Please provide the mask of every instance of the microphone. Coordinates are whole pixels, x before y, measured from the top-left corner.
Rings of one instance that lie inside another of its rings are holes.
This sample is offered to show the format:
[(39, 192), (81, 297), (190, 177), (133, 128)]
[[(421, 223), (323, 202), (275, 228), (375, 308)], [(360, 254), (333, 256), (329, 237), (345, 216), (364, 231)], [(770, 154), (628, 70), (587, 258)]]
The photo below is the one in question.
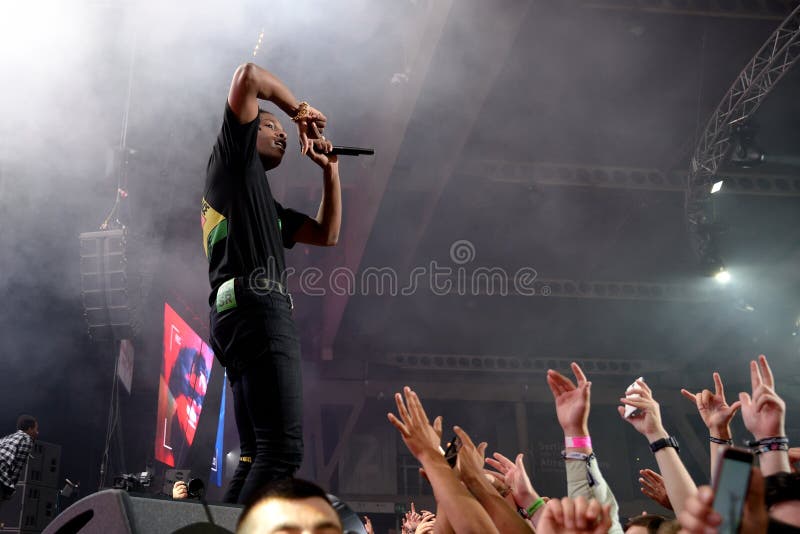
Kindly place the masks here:
[(358, 156), (363, 155), (374, 155), (374, 149), (370, 148), (353, 147), (343, 146), (333, 146), (331, 151), (324, 153), (327, 155)]
[(203, 480), (196, 478), (192, 478), (187, 485), (187, 492), (190, 497), (198, 498), (202, 500), (204, 495), (205, 486)]

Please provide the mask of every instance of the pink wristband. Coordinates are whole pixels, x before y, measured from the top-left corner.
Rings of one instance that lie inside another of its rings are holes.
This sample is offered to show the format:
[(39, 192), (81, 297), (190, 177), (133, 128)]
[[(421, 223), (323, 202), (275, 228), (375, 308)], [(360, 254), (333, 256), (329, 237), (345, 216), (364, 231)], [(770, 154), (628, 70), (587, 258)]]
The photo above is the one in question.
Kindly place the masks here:
[(565, 447), (570, 448), (592, 448), (592, 444), (590, 436), (579, 436), (577, 437), (565, 437)]

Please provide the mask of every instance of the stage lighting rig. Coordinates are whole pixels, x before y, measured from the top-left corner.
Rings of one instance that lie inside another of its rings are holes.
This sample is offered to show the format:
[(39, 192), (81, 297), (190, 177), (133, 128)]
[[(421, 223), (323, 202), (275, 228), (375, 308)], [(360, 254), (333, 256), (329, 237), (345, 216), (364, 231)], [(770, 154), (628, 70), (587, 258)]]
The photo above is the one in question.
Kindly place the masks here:
[(732, 128), (731, 137), (731, 148), (729, 160), (731, 165), (742, 168), (751, 168), (762, 164), (767, 160), (764, 152), (758, 145), (755, 140), (757, 129), (752, 123), (743, 123)]

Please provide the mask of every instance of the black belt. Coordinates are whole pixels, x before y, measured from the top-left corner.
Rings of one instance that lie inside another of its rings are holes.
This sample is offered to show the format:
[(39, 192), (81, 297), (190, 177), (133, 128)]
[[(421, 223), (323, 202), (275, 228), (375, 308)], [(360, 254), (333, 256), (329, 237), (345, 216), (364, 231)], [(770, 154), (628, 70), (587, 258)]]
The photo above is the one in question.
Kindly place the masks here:
[(288, 299), (291, 309), (293, 309), (293, 300), (291, 295), (285, 286), (279, 282), (273, 280), (262, 278), (257, 278), (253, 280), (238, 277), (229, 279), (220, 285), (214, 293), (212, 300), (215, 304), (217, 312), (220, 312), (237, 307), (235, 287), (238, 287), (252, 291), (256, 293), (263, 292), (277, 293), (284, 296)]

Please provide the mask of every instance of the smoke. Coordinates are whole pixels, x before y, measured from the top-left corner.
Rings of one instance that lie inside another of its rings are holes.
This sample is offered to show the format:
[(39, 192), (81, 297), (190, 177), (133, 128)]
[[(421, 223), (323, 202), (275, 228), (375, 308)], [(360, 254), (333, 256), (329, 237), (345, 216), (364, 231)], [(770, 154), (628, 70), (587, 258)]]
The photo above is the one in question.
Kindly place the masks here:
[[(695, 276), (683, 229), (683, 206), (680, 194), (550, 186), (528, 183), (512, 162), (658, 167), (685, 165), (664, 155), (683, 154), (701, 121), (769, 30), (764, 23), (715, 21), (700, 61), (705, 21), (626, 13), (585, 11), (568, 2), (454, 0), (440, 35), (429, 35), (434, 0), (345, 0), (327, 4), (316, 0), (204, 0), (197, 2), (46, 0), (8, 4), (0, 23), (0, 248), (1, 325), (0, 354), (5, 370), (21, 384), (5, 392), (2, 417), (10, 420), (24, 403), (50, 410), (51, 417), (104, 412), (114, 354), (87, 341), (82, 305), (78, 233), (100, 229), (121, 187), (126, 194), (113, 218), (126, 226), (131, 237), (131, 268), (139, 269), (143, 328), (134, 381), (142, 405), (152, 408), (160, 354), (160, 314), (164, 301), (178, 297), (202, 333), (209, 291), (198, 222), (206, 162), (220, 124), (231, 78), (237, 66), (250, 60), (273, 71), (302, 99), (323, 110), (331, 121), (326, 135), (338, 144), (371, 146), (378, 139), (397, 149), (396, 162), (379, 145), (375, 160), (344, 160), (341, 165), (346, 206), (344, 226), (368, 240), (359, 267), (397, 267), (402, 281), (413, 267), (447, 262), (452, 243), (469, 239), (478, 253), (469, 267), (535, 268), (540, 277), (612, 280), (671, 280)], [(579, 356), (653, 358), (682, 351), (692, 338), (707, 363), (719, 337), (755, 350), (755, 334), (728, 331), (740, 321), (735, 314), (712, 318), (727, 303), (706, 304), (538, 299), (452, 295), (445, 298), (424, 292), (405, 297), (351, 297), (334, 348), (335, 360), (373, 358), (375, 354), (408, 351), (566, 358)], [(293, 138), (284, 163), (269, 176), (279, 201), (310, 214), (316, 212), (321, 181), (316, 166), (300, 158)], [(334, 251), (307, 254), (301, 245), (289, 254), (289, 265), (337, 266), (359, 250), (344, 242)], [(323, 305), (307, 296), (297, 299), (304, 347), (318, 343)], [(482, 158), (506, 162), (495, 182), (470, 169)], [(369, 227), (361, 216), (373, 207), (380, 202), (375, 224)], [(787, 152), (778, 162), (797, 166), (797, 157)], [(741, 47), (722, 38), (742, 35)], [(453, 423), (467, 410), (453, 407)]]

